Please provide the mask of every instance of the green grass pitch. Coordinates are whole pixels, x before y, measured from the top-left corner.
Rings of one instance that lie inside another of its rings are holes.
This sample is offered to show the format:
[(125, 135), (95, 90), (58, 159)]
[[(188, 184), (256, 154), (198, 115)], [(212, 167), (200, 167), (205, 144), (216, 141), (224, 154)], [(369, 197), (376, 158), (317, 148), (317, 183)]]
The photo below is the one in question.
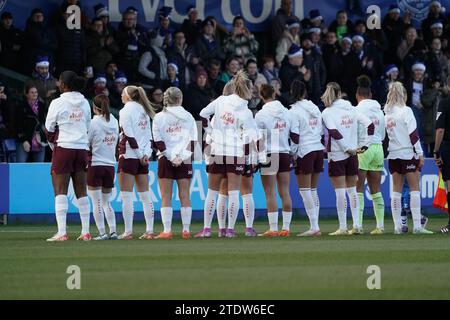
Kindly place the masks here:
[[(160, 240), (146, 241), (136, 240), (81, 243), (74, 241), (80, 229), (78, 225), (69, 227), (71, 241), (64, 243), (45, 243), (45, 238), (53, 235), (55, 226), (12, 226), (0, 227), (0, 299), (345, 299), (450, 299), (450, 237), (446, 235), (417, 236), (411, 235), (393, 236), (391, 220), (387, 217), (387, 234), (382, 236), (351, 236), (334, 238), (329, 236), (311, 239), (297, 238), (295, 234), (306, 229), (306, 220), (293, 221), (293, 237), (280, 239), (243, 238), (243, 224), (238, 223), (239, 239), (200, 239), (182, 240), (179, 235), (179, 223), (175, 223), (176, 238), (169, 241)], [(65, 272), (70, 265), (78, 265), (81, 269), (81, 290), (68, 290), (65, 283), (70, 275)], [(381, 290), (369, 290), (366, 285), (369, 275), (366, 268), (371, 265), (378, 265), (381, 269)], [(431, 217), (428, 229), (437, 230), (448, 221), (443, 217)], [(321, 224), (322, 230), (327, 233), (336, 230), (337, 220), (323, 220)], [(265, 231), (267, 224), (263, 221), (257, 221), (256, 228), (259, 232)], [(374, 220), (365, 220), (366, 233), (374, 227)], [(134, 233), (138, 236), (143, 230), (143, 225), (137, 225)], [(197, 232), (202, 226), (196, 223), (192, 229)], [(159, 223), (156, 231), (162, 231)]]

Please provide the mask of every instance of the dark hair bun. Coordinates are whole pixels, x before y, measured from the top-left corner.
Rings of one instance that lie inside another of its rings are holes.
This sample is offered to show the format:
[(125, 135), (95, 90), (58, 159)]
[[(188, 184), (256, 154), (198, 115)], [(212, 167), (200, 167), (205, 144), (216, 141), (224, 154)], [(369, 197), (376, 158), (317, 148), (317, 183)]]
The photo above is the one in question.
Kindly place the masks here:
[(357, 83), (359, 87), (366, 88), (370, 88), (371, 86), (371, 81), (369, 77), (365, 75), (364, 75), (357, 77)]

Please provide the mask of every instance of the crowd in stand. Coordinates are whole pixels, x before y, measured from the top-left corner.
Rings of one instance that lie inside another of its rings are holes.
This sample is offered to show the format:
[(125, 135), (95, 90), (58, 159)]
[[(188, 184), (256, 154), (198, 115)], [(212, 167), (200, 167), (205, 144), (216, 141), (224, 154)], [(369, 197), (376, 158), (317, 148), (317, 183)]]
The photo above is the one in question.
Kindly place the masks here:
[(271, 25), (272, 46), (264, 48), (245, 25), (245, 20), (239, 16), (234, 18), (232, 26), (222, 26), (211, 16), (201, 21), (194, 5), (187, 8), (187, 19), (179, 26), (175, 26), (170, 19), (172, 7), (159, 8), (157, 24), (152, 30), (138, 23), (139, 11), (132, 6), (122, 13), (122, 20), (116, 27), (110, 24), (108, 8), (100, 3), (93, 8), (93, 20), (87, 12), (82, 12), (82, 30), (67, 27), (67, 6), (81, 4), (77, 0), (64, 0), (59, 10), (48, 17), (38, 8), (32, 10), (24, 31), (14, 27), (14, 17), (6, 11), (0, 16), (0, 65), (31, 77), (33, 81), (25, 85), (23, 103), (12, 103), (7, 83), (0, 83), (0, 139), (13, 138), (17, 141), (17, 161), (42, 161), (46, 144), (42, 129), (48, 105), (58, 94), (58, 77), (63, 70), (72, 70), (85, 76), (89, 84), (83, 95), (92, 100), (97, 94), (105, 94), (110, 97), (112, 114), (118, 117), (122, 107), (121, 94), (126, 84), (139, 84), (145, 88), (150, 99), (157, 110), (162, 110), (162, 93), (169, 87), (179, 87), (185, 94), (184, 107), (198, 120), (200, 110), (222, 93), (223, 87), (240, 70), (245, 69), (254, 85), (254, 94), (249, 106), (255, 114), (262, 105), (258, 92), (261, 84), (270, 83), (275, 89), (277, 99), (287, 107), (293, 102), (288, 91), (294, 79), (305, 82), (309, 99), (321, 107), (320, 98), (328, 82), (334, 81), (340, 84), (347, 98), (355, 105), (356, 77), (365, 74), (372, 80), (374, 98), (384, 105), (390, 82), (401, 80), (408, 90), (408, 104), (413, 110), (417, 120), (426, 155), (431, 155), (434, 138), (436, 111), (441, 96), (446, 95), (446, 79), (450, 69), (450, 16), (437, 0), (430, 4), (428, 16), (423, 20), (420, 28), (413, 27), (411, 13), (405, 12), (403, 17), (397, 4), (391, 5), (386, 16), (382, 18), (382, 29), (367, 29), (365, 17), (356, 21), (350, 21), (345, 10), (337, 12), (335, 21), (325, 21), (318, 10), (311, 10), (306, 18), (301, 20), (292, 13), (292, 0), (282, 0)]

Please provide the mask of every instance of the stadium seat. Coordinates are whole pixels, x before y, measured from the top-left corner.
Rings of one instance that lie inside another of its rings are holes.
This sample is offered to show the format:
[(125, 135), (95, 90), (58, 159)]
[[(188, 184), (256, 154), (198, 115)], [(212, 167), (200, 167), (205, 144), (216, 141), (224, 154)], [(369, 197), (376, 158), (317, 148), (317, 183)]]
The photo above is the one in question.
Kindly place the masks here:
[(16, 140), (14, 139), (6, 139), (2, 141), (2, 145), (4, 161), (11, 163), (11, 162), (15, 162), (16, 156)]

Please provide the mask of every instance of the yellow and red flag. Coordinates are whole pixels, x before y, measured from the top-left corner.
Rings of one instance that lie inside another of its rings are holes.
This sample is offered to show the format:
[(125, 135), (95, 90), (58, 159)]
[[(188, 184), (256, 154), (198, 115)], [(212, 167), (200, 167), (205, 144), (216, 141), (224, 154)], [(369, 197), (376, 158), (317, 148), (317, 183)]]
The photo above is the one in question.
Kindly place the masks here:
[(439, 172), (438, 188), (437, 189), (435, 197), (433, 203), (433, 207), (441, 210), (447, 213), (448, 212), (447, 193), (446, 189), (445, 188), (445, 182), (443, 181), (441, 172)]

